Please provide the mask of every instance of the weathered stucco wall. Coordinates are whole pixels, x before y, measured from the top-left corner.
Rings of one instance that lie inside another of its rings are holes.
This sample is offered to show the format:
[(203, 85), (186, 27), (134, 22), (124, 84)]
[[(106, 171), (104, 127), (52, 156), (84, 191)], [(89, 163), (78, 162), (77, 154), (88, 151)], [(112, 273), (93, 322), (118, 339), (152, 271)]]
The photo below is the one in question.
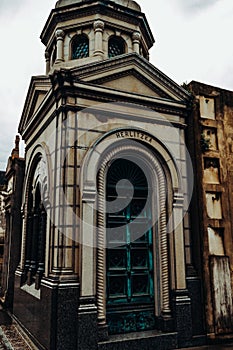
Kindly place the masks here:
[(210, 337), (214, 337), (219, 334), (233, 332), (232, 308), (233, 262), (233, 251), (232, 247), (233, 237), (233, 228), (232, 224), (233, 212), (233, 197), (232, 193), (233, 181), (233, 92), (196, 82), (191, 82), (189, 86), (195, 97), (195, 105), (192, 122), (194, 133), (194, 139), (195, 155), (193, 159), (197, 170), (197, 178), (202, 180), (197, 182), (197, 196), (199, 203), (203, 203), (202, 208), (199, 212), (199, 215), (192, 213), (199, 223), (199, 232), (203, 253), (202, 262), (203, 266), (206, 314), (207, 331)]

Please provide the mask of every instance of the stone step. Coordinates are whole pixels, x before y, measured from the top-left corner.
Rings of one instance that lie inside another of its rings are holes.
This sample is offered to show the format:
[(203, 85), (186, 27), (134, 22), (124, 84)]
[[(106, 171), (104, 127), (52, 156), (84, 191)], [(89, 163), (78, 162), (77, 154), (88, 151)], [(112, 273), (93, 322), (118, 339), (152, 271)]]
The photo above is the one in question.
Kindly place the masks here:
[(154, 331), (148, 331), (136, 333), (132, 333), (110, 336), (109, 335), (109, 339), (105, 341), (99, 342), (98, 346), (98, 350), (120, 350), (124, 349), (129, 350), (149, 350), (154, 349), (165, 350), (169, 350), (177, 348), (177, 333), (165, 333), (152, 330)]

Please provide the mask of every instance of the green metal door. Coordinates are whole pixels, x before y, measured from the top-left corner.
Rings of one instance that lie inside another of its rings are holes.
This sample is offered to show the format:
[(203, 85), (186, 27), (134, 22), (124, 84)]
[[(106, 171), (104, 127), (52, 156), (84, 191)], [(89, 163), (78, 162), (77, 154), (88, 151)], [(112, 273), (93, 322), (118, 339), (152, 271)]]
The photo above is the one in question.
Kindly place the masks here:
[(108, 209), (106, 230), (107, 234), (106, 271), (106, 278), (107, 294), (106, 298), (107, 316), (107, 320), (110, 334), (122, 333), (145, 330), (154, 328), (155, 324), (154, 315), (154, 279), (153, 238), (153, 233), (151, 225), (151, 200), (148, 204), (148, 195), (151, 190), (143, 170), (133, 161), (126, 159), (116, 159), (111, 165), (107, 174), (107, 193)]

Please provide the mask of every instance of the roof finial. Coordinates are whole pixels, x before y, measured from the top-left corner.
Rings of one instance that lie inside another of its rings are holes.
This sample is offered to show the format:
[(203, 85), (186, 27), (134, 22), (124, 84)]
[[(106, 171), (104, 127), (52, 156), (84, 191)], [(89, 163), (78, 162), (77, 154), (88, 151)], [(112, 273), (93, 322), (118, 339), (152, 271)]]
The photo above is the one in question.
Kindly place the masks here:
[(12, 151), (11, 155), (12, 159), (19, 158), (19, 145), (20, 139), (19, 135), (16, 135), (15, 142), (15, 147)]

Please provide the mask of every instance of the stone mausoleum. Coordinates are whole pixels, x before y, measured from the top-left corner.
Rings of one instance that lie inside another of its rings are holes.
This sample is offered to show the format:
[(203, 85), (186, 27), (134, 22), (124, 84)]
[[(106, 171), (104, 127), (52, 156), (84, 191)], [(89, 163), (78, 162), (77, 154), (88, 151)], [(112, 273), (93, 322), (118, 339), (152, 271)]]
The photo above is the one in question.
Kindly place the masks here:
[[(41, 39), (45, 47), (46, 75), (32, 77), (19, 126), (19, 132), (26, 144), (25, 155), (25, 173), (19, 201), (21, 206), (22, 224), (16, 234), (22, 245), (16, 245), (19, 256), (14, 276), (14, 292), (10, 302), (12, 315), (40, 350), (104, 350), (171, 349), (206, 343), (205, 312), (202, 273), (202, 247), (199, 228), (190, 224), (196, 220), (198, 197), (193, 198), (190, 212), (189, 207), (195, 181), (192, 161), (196, 152), (187, 152), (185, 139), (189, 134), (189, 148), (194, 147), (193, 117), (194, 94), (178, 85), (149, 62), (149, 51), (155, 42), (145, 15), (138, 4), (131, 0), (59, 0), (52, 10), (41, 34)], [(3, 291), (7, 302), (7, 282)], [(207, 156), (206, 167), (212, 167)]]

